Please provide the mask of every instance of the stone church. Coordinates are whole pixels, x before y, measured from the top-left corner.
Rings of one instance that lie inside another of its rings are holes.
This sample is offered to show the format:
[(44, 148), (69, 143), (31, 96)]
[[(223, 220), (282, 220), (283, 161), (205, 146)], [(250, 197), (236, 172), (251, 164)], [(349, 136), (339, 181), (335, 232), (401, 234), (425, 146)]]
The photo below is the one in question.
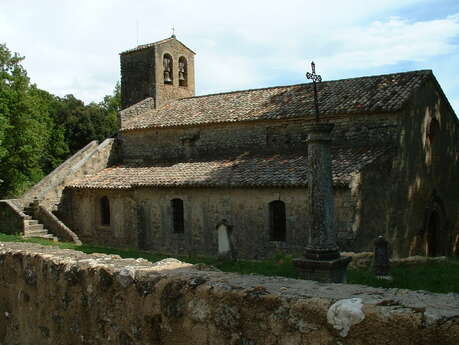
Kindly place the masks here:
[[(195, 96), (194, 52), (173, 36), (158, 42), (139, 46), (120, 54), (121, 66), (122, 110), (120, 114), (120, 130), (116, 138), (88, 145), (27, 193), (16, 205), (19, 210), (34, 199), (42, 211), (33, 214), (59, 217), (60, 231), (65, 227), (83, 242), (112, 246), (136, 248), (175, 255), (197, 254), (210, 256), (225, 255), (242, 258), (265, 258), (280, 252), (301, 254), (308, 240), (308, 209), (314, 201), (307, 198), (307, 131), (314, 119), (314, 95), (311, 83), (246, 90)], [(409, 72), (327, 81), (318, 84), (321, 122), (334, 124), (331, 147), (333, 185), (339, 246), (344, 251), (370, 250), (377, 235), (384, 235), (392, 246), (394, 256), (423, 255), (459, 255), (459, 136), (458, 119), (432, 72), (428, 69)], [(57, 226), (48, 220), (43, 222), (50, 232)]]

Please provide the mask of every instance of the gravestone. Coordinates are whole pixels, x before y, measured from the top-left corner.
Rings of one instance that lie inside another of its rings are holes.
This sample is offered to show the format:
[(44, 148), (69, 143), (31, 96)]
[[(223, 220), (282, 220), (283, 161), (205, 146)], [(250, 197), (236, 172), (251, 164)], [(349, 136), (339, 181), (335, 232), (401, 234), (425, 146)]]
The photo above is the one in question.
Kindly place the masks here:
[(383, 279), (391, 279), (389, 272), (390, 268), (389, 259), (389, 250), (388, 241), (385, 240), (383, 236), (378, 236), (374, 243), (374, 256), (373, 267), (374, 273), (378, 278)]
[(233, 256), (230, 235), (230, 228), (227, 223), (222, 223), (217, 226), (218, 242), (218, 256), (222, 258), (226, 258), (233, 259)]

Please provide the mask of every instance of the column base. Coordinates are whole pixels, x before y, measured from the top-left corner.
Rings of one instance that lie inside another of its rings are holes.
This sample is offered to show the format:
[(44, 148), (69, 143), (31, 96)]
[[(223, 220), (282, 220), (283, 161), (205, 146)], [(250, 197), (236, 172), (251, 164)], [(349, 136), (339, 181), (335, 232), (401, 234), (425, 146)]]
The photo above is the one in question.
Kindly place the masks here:
[(347, 266), (353, 258), (349, 257), (339, 257), (331, 260), (314, 260), (306, 258), (298, 258), (293, 260), (293, 263), (297, 268), (300, 274), (301, 279), (318, 281), (325, 283), (347, 283)]

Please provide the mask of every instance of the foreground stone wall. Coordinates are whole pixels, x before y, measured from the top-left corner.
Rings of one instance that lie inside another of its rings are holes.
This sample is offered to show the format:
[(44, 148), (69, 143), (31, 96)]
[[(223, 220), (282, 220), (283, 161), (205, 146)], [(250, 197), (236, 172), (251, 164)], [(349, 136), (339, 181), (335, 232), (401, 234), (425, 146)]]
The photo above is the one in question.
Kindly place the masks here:
[(94, 255), (25, 243), (0, 243), (0, 344), (40, 345), (44, 344), (125, 345), (155, 344), (168, 345), (250, 345), (298, 345), (302, 344), (331, 345), (395, 344), (399, 345), (456, 344), (459, 336), (459, 297), (455, 294), (435, 294), (419, 291), (377, 289), (357, 285), (327, 284), (291, 279), (230, 274), (206, 270), (204, 266), (191, 266), (170, 258), (154, 264), (142, 259), (121, 259), (116, 256)]
[[(262, 258), (271, 257), (279, 251), (294, 254), (302, 253), (308, 241), (309, 220), (308, 215), (309, 204), (306, 188), (269, 188), (248, 190), (239, 188), (141, 188), (134, 190), (119, 191), (89, 190), (67, 190), (66, 198), (72, 218), (68, 224), (84, 243), (94, 243), (124, 247), (137, 248), (175, 255), (218, 255), (218, 237), (217, 226), (224, 221), (231, 227), (230, 239), (234, 247), (234, 255), (240, 258)], [(339, 242), (345, 250), (353, 249), (352, 245), (355, 214), (353, 200), (348, 188), (335, 188), (336, 216)], [(286, 241), (270, 241), (269, 203), (275, 200), (282, 200), (286, 207)], [(184, 203), (184, 233), (173, 233), (171, 200), (177, 198), (182, 199)], [(111, 223), (109, 226), (100, 224), (100, 199), (105, 196), (109, 198), (110, 204)]]

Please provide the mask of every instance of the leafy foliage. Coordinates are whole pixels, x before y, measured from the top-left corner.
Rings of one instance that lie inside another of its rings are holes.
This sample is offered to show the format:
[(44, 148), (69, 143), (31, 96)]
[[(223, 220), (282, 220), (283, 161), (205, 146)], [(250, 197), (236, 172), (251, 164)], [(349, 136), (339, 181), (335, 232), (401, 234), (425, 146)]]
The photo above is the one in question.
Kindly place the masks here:
[(105, 96), (102, 102), (86, 105), (71, 94), (61, 98), (53, 95), (31, 84), (26, 71), (21, 64), (24, 58), (15, 53), (11, 53), (4, 44), (0, 44), (0, 181), (0, 198), (18, 196), (65, 160), (70, 155), (77, 151), (93, 140), (102, 140), (115, 134), (118, 128), (117, 112), (120, 108), (120, 87), (118, 82), (112, 95)]

